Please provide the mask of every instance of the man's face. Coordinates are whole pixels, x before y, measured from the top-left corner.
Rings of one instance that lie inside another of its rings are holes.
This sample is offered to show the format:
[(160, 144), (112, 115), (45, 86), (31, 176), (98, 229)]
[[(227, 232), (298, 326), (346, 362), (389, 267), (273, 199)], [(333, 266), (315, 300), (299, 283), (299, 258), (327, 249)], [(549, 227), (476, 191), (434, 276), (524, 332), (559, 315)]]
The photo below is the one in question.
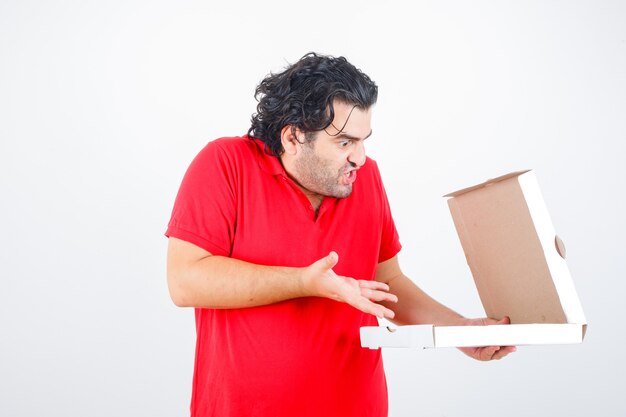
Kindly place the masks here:
[(352, 191), (352, 186), (357, 178), (357, 171), (365, 162), (364, 140), (371, 134), (371, 109), (361, 109), (349, 104), (334, 102), (335, 116), (333, 122), (327, 129), (313, 133), (315, 139), (311, 142), (307, 142), (303, 134), (298, 138), (300, 143), (291, 174), (306, 194), (311, 198), (322, 198), (328, 196), (339, 198), (348, 197)]

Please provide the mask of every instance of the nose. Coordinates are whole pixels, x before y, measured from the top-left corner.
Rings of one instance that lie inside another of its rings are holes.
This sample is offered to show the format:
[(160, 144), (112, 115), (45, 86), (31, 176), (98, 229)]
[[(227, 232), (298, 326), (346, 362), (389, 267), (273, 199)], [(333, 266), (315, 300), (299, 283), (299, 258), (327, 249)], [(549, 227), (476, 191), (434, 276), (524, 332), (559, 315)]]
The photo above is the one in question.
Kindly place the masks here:
[(355, 147), (349, 156), (348, 160), (353, 166), (357, 167), (361, 167), (365, 163), (366, 159), (366, 155), (365, 148), (364, 144), (362, 140), (357, 142)]

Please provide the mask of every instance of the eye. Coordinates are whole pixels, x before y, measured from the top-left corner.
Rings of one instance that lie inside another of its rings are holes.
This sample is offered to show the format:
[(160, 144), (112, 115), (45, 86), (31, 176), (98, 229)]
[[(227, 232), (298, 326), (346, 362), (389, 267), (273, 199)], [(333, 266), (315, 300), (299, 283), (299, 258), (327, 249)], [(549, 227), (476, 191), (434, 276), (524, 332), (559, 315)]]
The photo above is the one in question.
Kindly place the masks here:
[(339, 144), (341, 147), (345, 147), (349, 145), (352, 142), (349, 140), (343, 140), (339, 142)]

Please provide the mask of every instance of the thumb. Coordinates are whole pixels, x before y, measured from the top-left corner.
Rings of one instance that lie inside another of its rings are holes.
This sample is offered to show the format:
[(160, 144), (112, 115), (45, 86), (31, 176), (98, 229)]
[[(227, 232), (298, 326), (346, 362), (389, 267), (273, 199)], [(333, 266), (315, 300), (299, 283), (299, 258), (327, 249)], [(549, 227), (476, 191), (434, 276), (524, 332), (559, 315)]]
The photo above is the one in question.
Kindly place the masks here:
[(338, 255), (335, 251), (331, 251), (324, 259), (324, 265), (326, 269), (331, 269), (337, 264), (338, 260)]

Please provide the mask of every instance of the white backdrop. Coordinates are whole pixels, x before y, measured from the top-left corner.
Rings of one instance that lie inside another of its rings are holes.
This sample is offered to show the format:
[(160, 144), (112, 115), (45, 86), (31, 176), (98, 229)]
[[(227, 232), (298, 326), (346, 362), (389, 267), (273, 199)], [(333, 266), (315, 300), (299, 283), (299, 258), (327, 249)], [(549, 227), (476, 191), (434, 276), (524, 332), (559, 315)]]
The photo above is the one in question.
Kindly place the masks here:
[(0, 256), (0, 416), (187, 416), (193, 363), (194, 329), (192, 310), (175, 308), (169, 299), (165, 279), (165, 228), (180, 179), (193, 156), (212, 138), (245, 133), (255, 106), (253, 91), (260, 78), (311, 51), (345, 56), (379, 83), (380, 97), (373, 116), (374, 137), (368, 141), (368, 153), (379, 162), (404, 247), (400, 257), (405, 272), (435, 297), (464, 314), (475, 317), (483, 314), (444, 199), (444, 193), (514, 170), (534, 167), (556, 228), (567, 245), (569, 265), (590, 326), (583, 345), (523, 347), (504, 361), (478, 364), (454, 350), (385, 350), (392, 416), (551, 416), (626, 415), (623, 380), (626, 366), (621, 350), (626, 341), (621, 309), (626, 291), (623, 249), (626, 173), (626, 3), (622, 1), (450, 1), (384, 2), (376, 1), (257, 2), (145, 1), (2, 1), (0, 5), (0, 217), (3, 221)]

